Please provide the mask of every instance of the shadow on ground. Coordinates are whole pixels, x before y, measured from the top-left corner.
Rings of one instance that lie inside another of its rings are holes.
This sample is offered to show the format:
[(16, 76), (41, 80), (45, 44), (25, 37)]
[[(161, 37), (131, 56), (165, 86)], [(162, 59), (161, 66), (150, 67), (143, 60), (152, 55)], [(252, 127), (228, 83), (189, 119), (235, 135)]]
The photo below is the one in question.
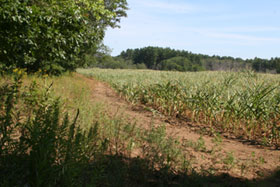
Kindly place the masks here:
[[(157, 170), (149, 166), (148, 161), (140, 158), (135, 158), (129, 159), (119, 156), (107, 156), (100, 161), (92, 164), (87, 176), (91, 178), (97, 186), (137, 186), (141, 187), (152, 186), (211, 186), (252, 186), (280, 186), (280, 170), (276, 171), (274, 175), (260, 180), (248, 180), (237, 178), (232, 177), (227, 174), (223, 174), (218, 176), (202, 176), (194, 172), (182, 173), (177, 173), (173, 172), (166, 168), (164, 169)], [(92, 173), (95, 173), (95, 175), (92, 179)]]

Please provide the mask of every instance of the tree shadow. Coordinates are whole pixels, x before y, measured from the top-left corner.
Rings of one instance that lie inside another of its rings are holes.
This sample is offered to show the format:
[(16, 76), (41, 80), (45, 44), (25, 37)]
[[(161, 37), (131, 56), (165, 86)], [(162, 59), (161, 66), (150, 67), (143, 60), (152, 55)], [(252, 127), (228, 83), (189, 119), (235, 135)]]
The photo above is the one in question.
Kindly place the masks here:
[[(102, 157), (102, 159), (91, 164), (91, 168), (87, 172), (88, 179), (84, 181), (89, 184), (91, 180), (96, 186), (128, 186), (143, 187), (149, 186), (153, 187), (162, 186), (214, 186), (212, 187), (221, 186), (280, 186), (280, 170), (276, 171), (273, 175), (260, 180), (249, 180), (238, 178), (233, 177), (227, 174), (216, 175), (208, 176), (200, 175), (194, 171), (190, 171), (183, 173), (178, 173), (174, 172), (167, 168), (156, 169), (150, 166), (149, 161), (141, 158), (126, 158), (122, 156), (105, 156), (107, 157)], [(94, 176), (91, 174), (95, 172)]]

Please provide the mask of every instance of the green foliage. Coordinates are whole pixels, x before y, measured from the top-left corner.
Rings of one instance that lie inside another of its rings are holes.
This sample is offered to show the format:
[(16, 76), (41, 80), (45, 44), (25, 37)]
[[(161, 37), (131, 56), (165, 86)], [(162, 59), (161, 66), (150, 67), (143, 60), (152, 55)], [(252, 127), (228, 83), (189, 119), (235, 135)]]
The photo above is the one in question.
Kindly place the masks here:
[(103, 0), (99, 1), (79, 0), (66, 0), (62, 1), (58, 0), (46, 1), (41, 0), (37, 1), (29, 0), (1, 0), (0, 13), (0, 39), (1, 43), (0, 50), (0, 68), (7, 70), (13, 68), (26, 68), (28, 72), (34, 72), (40, 69), (45, 70), (51, 74), (59, 74), (64, 71), (68, 70), (72, 71), (85, 63), (82, 59), (86, 51), (93, 46), (96, 46), (104, 38), (104, 31), (107, 26), (115, 27), (120, 20), (120, 17), (125, 16), (125, 11), (127, 8), (126, 0)]

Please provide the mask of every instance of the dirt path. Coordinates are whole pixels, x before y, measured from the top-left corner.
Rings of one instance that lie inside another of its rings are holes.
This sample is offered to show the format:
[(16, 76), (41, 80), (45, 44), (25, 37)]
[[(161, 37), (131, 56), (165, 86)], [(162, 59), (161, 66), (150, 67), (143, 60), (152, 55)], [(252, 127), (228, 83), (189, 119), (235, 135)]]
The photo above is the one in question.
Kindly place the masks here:
[[(199, 169), (206, 168), (207, 171), (212, 165), (219, 173), (228, 173), (235, 177), (244, 177), (248, 179), (260, 178), (260, 177), (272, 174), (280, 165), (280, 150), (272, 150), (268, 148), (262, 148), (252, 145), (247, 145), (235, 140), (223, 138), (221, 144), (217, 143), (218, 139), (216, 139), (216, 142), (214, 137), (207, 136), (203, 136), (203, 141), (205, 144), (206, 149), (202, 149), (203, 147), (186, 146), (186, 151), (195, 158), (193, 165)], [(183, 142), (187, 144), (195, 143), (202, 135), (196, 132), (188, 124), (188, 123), (182, 120), (174, 119), (169, 120), (165, 117), (152, 111), (146, 110), (144, 106), (138, 106), (132, 105), (120, 97), (106, 84), (77, 74), (77, 76), (82, 78), (89, 84), (92, 89), (92, 96), (94, 101), (104, 103), (108, 109), (107, 111), (110, 116), (121, 115), (127, 120), (131, 122), (136, 122), (137, 125), (142, 128), (149, 129), (153, 123), (155, 126), (165, 124), (168, 134), (178, 138)], [(230, 162), (231, 169), (223, 163), (226, 161)], [(220, 150), (218, 151), (210, 151), (212, 150)]]

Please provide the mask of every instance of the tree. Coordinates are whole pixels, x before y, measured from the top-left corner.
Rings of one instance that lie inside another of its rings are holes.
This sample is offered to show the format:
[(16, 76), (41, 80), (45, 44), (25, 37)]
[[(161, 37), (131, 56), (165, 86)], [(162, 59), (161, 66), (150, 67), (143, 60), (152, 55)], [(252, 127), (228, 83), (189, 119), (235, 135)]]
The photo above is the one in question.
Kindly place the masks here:
[(184, 57), (178, 56), (163, 61), (159, 64), (160, 68), (160, 69), (165, 70), (185, 71), (199, 71), (203, 70), (202, 66), (199, 65), (191, 62), (190, 60)]
[(105, 30), (108, 26), (113, 27), (117, 27), (121, 17), (126, 16), (127, 4), (126, 0), (35, 0), (0, 0), (0, 67), (5, 69), (14, 68), (26, 68), (28, 72), (34, 72), (42, 69), (50, 73), (58, 73), (68, 70), (73, 70), (84, 63), (83, 59), (84, 55), (87, 50), (97, 46), (103, 39)]
[(273, 65), (275, 68), (277, 73), (279, 74), (280, 72), (280, 58), (275, 58), (270, 61), (273, 61)]
[(112, 58), (110, 55), (112, 51), (110, 48), (102, 43), (97, 44), (99, 45), (94, 45), (92, 48), (87, 51), (85, 55), (83, 67), (97, 67), (98, 63), (103, 63), (104, 60), (106, 60), (106, 58), (110, 56)]

